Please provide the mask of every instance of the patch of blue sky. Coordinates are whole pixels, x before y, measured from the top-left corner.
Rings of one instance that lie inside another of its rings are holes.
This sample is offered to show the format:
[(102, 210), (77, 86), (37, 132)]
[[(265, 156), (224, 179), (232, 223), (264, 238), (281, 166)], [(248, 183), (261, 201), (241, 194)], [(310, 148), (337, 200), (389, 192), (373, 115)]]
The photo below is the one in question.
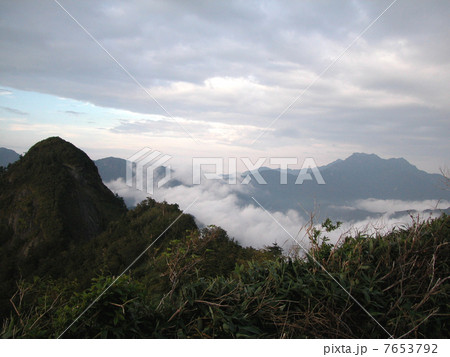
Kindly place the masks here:
[(128, 121), (134, 121), (142, 119), (151, 120), (158, 120), (160, 116), (136, 113), (124, 110), (97, 106), (91, 103), (37, 92), (19, 90), (12, 88), (2, 86), (0, 89), (0, 117), (4, 119), (19, 120), (30, 124), (73, 125), (85, 127), (108, 128), (116, 126), (119, 122)]

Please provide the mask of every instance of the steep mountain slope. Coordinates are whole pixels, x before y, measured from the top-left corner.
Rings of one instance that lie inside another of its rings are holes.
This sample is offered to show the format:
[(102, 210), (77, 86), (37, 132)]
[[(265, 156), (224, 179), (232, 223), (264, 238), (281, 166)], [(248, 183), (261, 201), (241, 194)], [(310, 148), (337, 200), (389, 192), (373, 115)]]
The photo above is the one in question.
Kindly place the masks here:
[(7, 171), (2, 173), (0, 179), (0, 274), (2, 294), (11, 290), (11, 279), (33, 275), (59, 276), (64, 274), (63, 266), (52, 264), (49, 258), (63, 257), (71, 248), (90, 240), (102, 232), (110, 222), (119, 218), (127, 211), (123, 202), (104, 186), (99, 175), (96, 167), (86, 154), (71, 144), (58, 137), (53, 137), (35, 144), (23, 158), (10, 165)]
[(6, 148), (1, 147), (0, 150), (0, 166), (6, 167), (7, 165), (16, 161), (19, 159), (20, 155), (14, 151)]
[[(96, 167), (86, 154), (71, 144), (57, 137), (53, 137), (40, 142), (33, 146), (23, 158), (12, 165), (2, 179), (0, 195), (1, 222), (8, 225), (12, 232), (11, 239), (35, 245), (42, 241), (64, 240), (68, 239), (73, 241), (88, 240), (101, 232), (111, 220), (117, 219), (125, 210), (121, 201), (114, 196), (103, 184)], [(26, 256), (29, 246), (23, 251)]]
[[(159, 239), (153, 246), (152, 256), (174, 239), (183, 239), (189, 231), (198, 229), (193, 217), (182, 213), (178, 206), (161, 203), (148, 199), (133, 210), (127, 211), (123, 201), (112, 193), (103, 183), (96, 166), (84, 152), (59, 137), (53, 137), (42, 141), (33, 146), (24, 157), (9, 166), (6, 170), (0, 171), (0, 318), (8, 315), (11, 308), (9, 300), (17, 289), (16, 282), (20, 280), (33, 281), (34, 277), (62, 280), (70, 279), (74, 282), (72, 289), (82, 288), (95, 276), (106, 271), (118, 274), (135, 259), (153, 240)], [(146, 259), (140, 259), (134, 268), (146, 263)]]

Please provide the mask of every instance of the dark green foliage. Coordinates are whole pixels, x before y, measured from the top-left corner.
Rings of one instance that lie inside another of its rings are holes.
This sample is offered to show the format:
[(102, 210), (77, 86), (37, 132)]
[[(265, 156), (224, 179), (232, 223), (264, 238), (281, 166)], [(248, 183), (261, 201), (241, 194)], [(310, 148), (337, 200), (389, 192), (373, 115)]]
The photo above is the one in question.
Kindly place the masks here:
[(382, 338), (390, 336), (346, 293), (348, 292), (394, 337), (449, 338), (449, 294), (450, 218), (446, 215), (391, 232), (383, 236), (358, 235), (344, 239), (337, 247), (330, 244), (327, 234), (340, 226), (327, 219), (320, 228), (309, 228), (310, 249), (304, 257), (286, 257), (276, 243), (263, 249), (243, 248), (221, 228), (212, 225), (199, 231), (192, 216), (182, 213), (177, 204), (159, 203), (149, 198), (128, 212), (121, 199), (113, 194), (102, 184), (95, 166), (83, 152), (59, 138), (51, 138), (35, 145), (22, 159), (0, 171), (0, 315), (3, 319), (1, 334), (5, 338), (54, 338), (59, 336), (77, 338)]
[[(168, 244), (172, 239), (184, 237), (189, 230), (197, 229), (193, 216), (182, 214), (177, 204), (172, 205), (165, 202), (159, 203), (152, 199), (148, 198), (120, 219), (112, 224), (98, 237), (87, 244), (80, 257), (88, 262), (96, 262), (94, 268), (100, 267), (108, 271), (112, 274), (118, 274), (124, 269), (147, 247), (153, 243), (152, 248), (145, 256), (148, 257), (153, 255)], [(164, 233), (167, 227), (172, 224), (172, 226)], [(97, 255), (100, 250), (102, 252), (101, 256)]]
[[(86, 338), (105, 337), (228, 338), (382, 338), (390, 337), (312, 259), (260, 258), (267, 250), (256, 251), (244, 249), (229, 239), (224, 231), (216, 227), (210, 227), (202, 232), (192, 231), (182, 239), (175, 239), (160, 247), (159, 253), (142, 265), (143, 277), (123, 276), (65, 333), (64, 337)], [(322, 259), (321, 263), (334, 278), (394, 337), (437, 338), (449, 338), (449, 254), (450, 218), (444, 215), (440, 218), (393, 231), (385, 236), (369, 237), (362, 235), (347, 238), (341, 245), (330, 250), (328, 243), (319, 245), (311, 251), (311, 255)], [(68, 282), (60, 282), (61, 288), (43, 287), (38, 282), (27, 293), (39, 297), (26, 302), (26, 298), (4, 326), (3, 337), (56, 337), (61, 333), (112, 283), (114, 277), (98, 277), (83, 292), (61, 299), (57, 293), (64, 295)], [(227, 259), (239, 262), (231, 272), (227, 265), (212, 265), (216, 258), (214, 251), (224, 253)], [(233, 247), (227, 257), (225, 247)], [(249, 260), (242, 258), (247, 254), (251, 255)]]
[(271, 246), (267, 246), (265, 247), (265, 251), (274, 258), (281, 258), (283, 254), (283, 250), (276, 242)]
[[(151, 337), (158, 324), (157, 314), (152, 306), (145, 304), (145, 290), (141, 284), (124, 274), (118, 279), (111, 277), (104, 277), (94, 278), (90, 287), (80, 293), (73, 293), (76, 286), (62, 281), (56, 282), (37, 279), (32, 283), (20, 282), (18, 286), (18, 292), (13, 298), (15, 315), (4, 324), (2, 337), (7, 338), (56, 338), (67, 329), (64, 337), (69, 338), (91, 337), (112, 338), (143, 337)], [(89, 309), (83, 314), (87, 307), (98, 298), (94, 309)], [(81, 314), (74, 327), (68, 328)], [(31, 302), (25, 300), (31, 296), (36, 298)], [(107, 287), (111, 287), (102, 295)]]
[(58, 322), (56, 311), (60, 307), (64, 306), (78, 286), (77, 281), (63, 280), (56, 281), (51, 279), (42, 279), (35, 277), (33, 281), (29, 282), (22, 280), (18, 281), (16, 285), (16, 291), (10, 301), (14, 312), (11, 314), (11, 318), (3, 320), (3, 327), (2, 338), (46, 338), (55, 337), (55, 326)]
[(0, 176), (0, 279), (2, 286), (0, 293), (0, 317), (4, 316), (8, 300), (14, 292), (15, 281), (21, 278), (30, 279), (34, 276), (57, 278), (67, 276), (69, 260), (73, 251), (98, 235), (107, 227), (110, 222), (117, 219), (127, 211), (123, 202), (103, 185), (96, 167), (86, 154), (71, 144), (56, 137), (47, 139), (36, 144), (25, 155), (9, 166)]
[[(54, 332), (62, 332), (69, 327), (67, 321), (74, 321), (95, 301), (95, 308), (88, 309), (73, 326), (69, 328), (64, 336), (66, 338), (81, 338), (86, 337), (99, 338), (119, 338), (158, 337), (154, 333), (157, 329), (160, 318), (154, 306), (147, 305), (145, 291), (142, 284), (124, 274), (117, 280), (113, 277), (101, 277), (94, 279), (91, 286), (81, 293), (76, 294), (61, 308), (56, 311)], [(102, 296), (104, 289), (108, 289)]]
[[(171, 337), (220, 337), (359, 338), (385, 338), (389, 336), (312, 259), (302, 260), (280, 260), (237, 267), (233, 277), (202, 278), (183, 287), (176, 310), (177, 318), (172, 318)], [(446, 215), (439, 219), (415, 225), (408, 229), (394, 231), (384, 237), (362, 237), (348, 238), (343, 245), (331, 251), (328, 244), (323, 244), (311, 253), (317, 258), (329, 257), (321, 262), (329, 273), (395, 337), (438, 338), (448, 338), (449, 310), (448, 259), (449, 253), (450, 219)]]
[(340, 272), (340, 278), (350, 282), (352, 290), (364, 304), (374, 307), (374, 316), (381, 318), (386, 328), (398, 337), (410, 331), (409, 337), (422, 337), (426, 336), (439, 338), (448, 337), (449, 317), (449, 291), (450, 217), (444, 215), (439, 219), (429, 221), (425, 223), (414, 223), (410, 228), (396, 229), (385, 236), (374, 239), (362, 236), (347, 239), (340, 248), (335, 251), (327, 266), (332, 270)]

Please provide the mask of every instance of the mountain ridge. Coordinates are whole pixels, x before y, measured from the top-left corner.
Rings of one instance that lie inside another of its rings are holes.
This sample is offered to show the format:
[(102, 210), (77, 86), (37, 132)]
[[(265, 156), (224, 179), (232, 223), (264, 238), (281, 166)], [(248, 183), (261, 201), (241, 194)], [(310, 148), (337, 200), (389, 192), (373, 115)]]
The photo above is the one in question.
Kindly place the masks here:
[(20, 158), (19, 154), (13, 150), (2, 147), (0, 147), (0, 167), (5, 167), (12, 163), (16, 161)]
[(0, 195), (0, 225), (5, 228), (2, 233), (1, 241), (19, 247), (20, 258), (26, 258), (35, 253), (38, 246), (44, 246), (48, 248), (52, 245), (63, 246), (79, 241), (87, 241), (102, 232), (111, 221), (116, 219), (126, 211), (124, 204), (102, 182), (95, 165), (84, 152), (59, 137), (51, 137), (36, 144), (19, 160), (10, 165), (1, 176)]
[[(406, 201), (419, 201), (430, 199), (450, 201), (450, 193), (444, 190), (444, 176), (437, 174), (429, 173), (416, 167), (403, 158), (383, 158), (373, 153), (369, 154), (356, 152), (344, 159), (338, 159), (326, 165), (319, 166), (318, 169), (325, 181), (325, 185), (318, 185), (314, 176), (312, 181), (305, 180), (301, 185), (294, 184), (300, 172), (300, 169), (287, 169), (287, 185), (280, 185), (280, 170), (262, 166), (258, 171), (266, 181), (268, 185), (259, 185), (253, 177), (249, 184), (247, 193), (237, 192), (238, 204), (242, 206), (256, 204), (249, 197), (254, 196), (268, 210), (286, 212), (291, 209), (295, 210), (301, 215), (305, 215), (305, 211), (312, 212), (319, 206), (322, 218), (328, 217), (343, 220), (356, 220), (371, 217), (375, 218), (380, 215), (373, 212), (358, 210), (348, 211), (344, 207), (354, 205), (357, 200), (370, 199), (396, 199)], [(127, 160), (111, 156), (94, 161), (100, 175), (105, 184), (120, 179), (125, 181)], [(166, 188), (183, 185), (190, 188), (190, 185), (172, 178), (164, 187)], [(164, 168), (160, 167), (154, 171), (155, 181), (163, 177), (165, 173)], [(124, 197), (128, 206), (134, 207), (133, 198)], [(242, 178), (251, 173), (247, 171), (241, 174)]]
[[(302, 215), (306, 212), (315, 212), (319, 204), (320, 218), (346, 219), (350, 217), (348, 211), (338, 208), (353, 205), (357, 200), (372, 199), (390, 200), (395, 199), (406, 201), (420, 201), (429, 199), (444, 200), (450, 201), (450, 192), (444, 189), (444, 176), (437, 174), (430, 174), (419, 169), (402, 158), (383, 159), (374, 154), (355, 153), (344, 160), (337, 160), (318, 169), (325, 182), (325, 185), (319, 185), (315, 179), (314, 175), (311, 175), (312, 180), (306, 180), (301, 184), (295, 183), (301, 170), (291, 170), (287, 175), (287, 185), (280, 185), (280, 170), (269, 169), (259, 172), (268, 184), (263, 186), (252, 179), (250, 183), (250, 192), (267, 210), (285, 212), (292, 208)], [(241, 196), (244, 204), (252, 204), (251, 200)], [(364, 218), (364, 211), (354, 217), (358, 219)], [(373, 216), (368, 210), (365, 217)]]

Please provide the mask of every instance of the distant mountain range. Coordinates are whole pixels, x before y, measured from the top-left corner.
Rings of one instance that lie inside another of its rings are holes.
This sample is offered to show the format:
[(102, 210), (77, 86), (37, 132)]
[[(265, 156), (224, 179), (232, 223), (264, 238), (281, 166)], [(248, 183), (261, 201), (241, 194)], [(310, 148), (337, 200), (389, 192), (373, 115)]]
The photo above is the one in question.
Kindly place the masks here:
[[(325, 185), (319, 185), (312, 174), (312, 180), (304, 180), (302, 184), (295, 184), (300, 171), (289, 169), (287, 173), (287, 184), (280, 184), (280, 170), (263, 167), (258, 170), (267, 184), (261, 184), (253, 177), (245, 189), (236, 191), (241, 206), (257, 205), (251, 197), (255, 197), (267, 210), (286, 212), (290, 210), (295, 210), (305, 217), (312, 212), (317, 212), (319, 219), (329, 217), (333, 219), (354, 221), (364, 219), (368, 217), (380, 217), (384, 212), (375, 212), (359, 206), (358, 202), (365, 200), (390, 200), (413, 201), (435, 200), (450, 201), (450, 191), (445, 187), (443, 175), (431, 174), (418, 169), (403, 158), (396, 158), (384, 159), (374, 154), (355, 153), (344, 160), (339, 159), (318, 169), (325, 182)], [(104, 184), (119, 179), (125, 180), (126, 172), (126, 160), (114, 157), (108, 157), (94, 161)], [(14, 151), (2, 148), (0, 152), (0, 162), (10, 162), (20, 157)], [(184, 185), (180, 180), (172, 179), (165, 188)], [(162, 167), (155, 171), (155, 180), (165, 175)], [(241, 177), (252, 176), (252, 172), (244, 172)], [(393, 212), (393, 216), (408, 212)], [(429, 207), (428, 212), (440, 211)], [(445, 208), (445, 212), (450, 213), (450, 209)]]
[[(331, 217), (335, 219), (354, 220), (361, 219), (371, 216), (379, 216), (379, 214), (358, 208), (355, 203), (362, 200), (392, 200), (413, 201), (436, 200), (450, 200), (450, 191), (446, 190), (444, 176), (437, 174), (431, 174), (418, 169), (403, 158), (393, 159), (383, 159), (374, 154), (355, 153), (344, 160), (338, 160), (318, 169), (326, 183), (320, 186), (311, 174), (313, 180), (306, 180), (301, 184), (295, 184), (300, 170), (290, 170), (287, 175), (287, 185), (280, 185), (280, 170), (264, 169), (259, 172), (267, 184), (260, 184), (253, 180), (249, 183), (251, 195), (255, 197), (265, 208), (275, 211), (286, 211), (292, 208), (300, 213), (318, 211), (322, 217)], [(244, 202), (251, 202), (243, 194), (242, 198)]]
[[(104, 183), (107, 183), (115, 180), (120, 179), (126, 180), (126, 160), (124, 159), (113, 157), (109, 157), (97, 160), (93, 160), (98, 169), (100, 175)], [(161, 166), (155, 169), (154, 174), (154, 178), (155, 182), (164, 177), (165, 175), (165, 168)], [(166, 183), (165, 187), (172, 187), (182, 185), (182, 182), (176, 179), (172, 179)]]
[(12, 150), (2, 147), (0, 149), (0, 166), (6, 167), (9, 164), (14, 162), (18, 160), (20, 156), (19, 154)]
[(93, 160), (98, 169), (103, 182), (108, 182), (116, 180), (120, 178), (126, 180), (126, 160), (120, 158), (112, 157), (109, 157), (97, 160)]
[[(312, 174), (312, 180), (306, 180), (301, 184), (295, 184), (300, 171), (289, 169), (287, 173), (287, 184), (280, 184), (280, 170), (263, 167), (258, 170), (267, 184), (261, 184), (253, 177), (245, 189), (236, 191), (241, 206), (257, 205), (251, 197), (254, 196), (267, 210), (286, 212), (293, 209), (304, 216), (316, 211), (319, 219), (329, 217), (336, 220), (352, 221), (364, 219), (368, 217), (376, 218), (382, 216), (384, 212), (374, 212), (362, 207), (358, 207), (358, 202), (364, 200), (390, 200), (413, 201), (436, 200), (450, 201), (450, 192), (445, 186), (445, 180), (443, 176), (438, 174), (431, 174), (418, 169), (403, 158), (384, 159), (374, 154), (355, 153), (344, 160), (339, 159), (318, 169), (325, 182), (325, 185), (319, 185)], [(95, 161), (102, 179), (106, 183), (121, 178), (125, 180), (126, 160), (111, 157)], [(393, 217), (415, 212), (413, 208), (409, 211), (392, 212)], [(184, 184), (180, 181), (172, 180), (166, 188)], [(440, 213), (440, 211), (429, 206), (427, 213)], [(248, 175), (252, 176), (252, 172), (243, 172), (242, 178)], [(163, 172), (156, 171), (156, 176), (162, 176)], [(450, 213), (446, 206), (445, 212)]]

